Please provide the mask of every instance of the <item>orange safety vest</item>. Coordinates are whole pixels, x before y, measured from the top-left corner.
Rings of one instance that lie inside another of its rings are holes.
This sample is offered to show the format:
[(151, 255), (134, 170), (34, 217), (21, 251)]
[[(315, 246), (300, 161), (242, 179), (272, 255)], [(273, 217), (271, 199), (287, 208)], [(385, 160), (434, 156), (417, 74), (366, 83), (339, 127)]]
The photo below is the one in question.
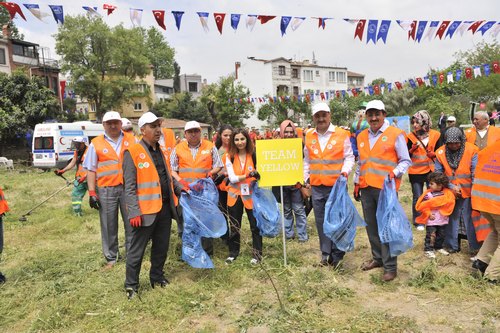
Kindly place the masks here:
[(96, 151), (98, 159), (97, 170), (96, 169), (98, 187), (117, 186), (123, 184), (123, 178), (122, 163), (124, 151), (134, 144), (136, 140), (133, 134), (123, 132), (124, 138), (123, 136), (120, 153), (118, 156), (112, 146), (107, 142), (103, 134), (93, 139), (92, 142)]
[[(248, 178), (243, 181), (236, 183), (229, 183), (228, 188), (228, 196), (227, 203), (229, 207), (234, 206), (237, 200), (238, 196), (240, 196), (246, 209), (253, 209), (253, 203), (251, 197), (252, 192), (251, 189), (251, 181), (256, 179), (254, 178)], [(238, 155), (235, 156), (233, 163), (233, 169), (236, 176), (245, 175), (249, 172), (255, 170), (255, 167), (252, 158), (252, 154), (246, 154), (246, 158), (245, 163), (243, 169), (241, 166), (240, 160)], [(249, 188), (249, 195), (242, 195), (240, 190), (242, 184), (247, 184)], [(228, 154), (226, 158), (230, 158)]]
[[(500, 128), (495, 127), (490, 125), (488, 128), (487, 135), (487, 147), (500, 140)], [(465, 131), (466, 138), (466, 141), (472, 144), (475, 144), (476, 139), (477, 135), (477, 132), (475, 128), (471, 128)]]
[[(385, 177), (398, 165), (398, 157), (395, 148), (396, 139), (402, 132), (401, 130), (390, 125), (379, 137), (371, 150), (370, 147), (368, 132), (368, 128), (359, 133), (357, 137), (357, 144), (359, 153), (360, 173), (359, 182), (360, 188), (365, 188), (369, 186), (382, 189)], [(396, 190), (400, 190), (401, 178), (395, 178), (396, 186)]]
[(297, 127), (296, 130), (297, 134), (297, 138), (303, 139), (304, 133), (303, 134), (303, 129), (299, 127)]
[(448, 216), (451, 215), (454, 209), (456, 201), (454, 193), (450, 189), (444, 188), (443, 191), (444, 195), (432, 198), (428, 200), (424, 200), (425, 195), (432, 191), (428, 188), (419, 198), (415, 206), (416, 210), (421, 213), (415, 220), (416, 223), (421, 224), (426, 224), (429, 219), (432, 210), (438, 209), (440, 214), (444, 216)]
[(478, 162), (475, 171), (475, 175), (472, 190), (472, 209), (493, 214), (500, 215), (500, 141), (497, 141), (484, 149), (478, 153)]
[[(218, 185), (219, 190), (224, 191), (228, 191), (228, 185), (226, 185), (226, 181), (224, 180), (223, 182)], [(225, 167), (226, 159), (228, 155), (228, 153), (224, 153), (221, 158), (221, 159), (223, 163), (223, 169), (220, 171), (224, 170), (225, 173)]]
[(199, 179), (206, 177), (208, 172), (212, 169), (213, 162), (212, 155), (213, 143), (207, 140), (202, 140), (194, 160), (189, 147), (187, 141), (183, 141), (176, 146), (176, 153), (178, 157), (178, 173), (180, 177), (190, 183), (194, 182)]
[(477, 154), (478, 148), (474, 145), (466, 142), (464, 152), (461, 160), (458, 167), (455, 171), (452, 170), (447, 161), (445, 152), (446, 150), (444, 145), (439, 148), (436, 155), (438, 160), (442, 165), (445, 173), (448, 177), (451, 183), (455, 185), (460, 187), (461, 194), (463, 198), (467, 198), (471, 197), (472, 177), (470, 169), (472, 161), (473, 156)]
[(476, 236), (477, 241), (480, 242), (484, 241), (487, 237), (488, 235), (491, 231), (491, 227), (489, 222), (480, 212), (476, 210), (472, 210), (471, 216), (472, 218), (472, 222), (475, 230)]
[[(440, 132), (431, 129), (429, 132), (429, 139), (426, 150), (421, 144), (418, 145), (418, 149), (414, 152), (411, 157), (412, 163), (408, 171), (409, 174), (426, 174), (435, 170), (434, 161), (427, 156), (427, 152), (434, 152), (436, 144), (440, 137)], [(413, 132), (408, 135), (408, 139), (414, 144), (418, 144), (420, 142)]]
[(334, 132), (332, 133), (323, 152), (320, 147), (317, 132), (313, 131), (306, 133), (306, 140), (305, 144), (309, 153), (310, 165), (310, 184), (314, 186), (318, 186), (322, 185), (327, 186), (333, 186), (340, 174), (344, 159), (344, 142), (349, 136), (349, 132), (339, 127), (336, 127)]
[(9, 208), (6, 200), (2, 189), (0, 187), (0, 215), (4, 214), (4, 213), (9, 211)]
[(172, 129), (166, 128), (161, 128), (164, 141), (164, 146), (166, 149), (168, 153), (169, 156), (171, 152), (176, 145), (176, 142), (175, 135)]
[[(78, 166), (75, 176), (76, 179), (79, 179), (86, 176), (87, 172), (83, 167), (83, 162), (85, 159), (88, 148), (87, 146), (82, 156), (81, 162)], [(72, 157), (76, 160), (78, 156), (78, 152), (76, 150), (74, 153), (74, 157)]]

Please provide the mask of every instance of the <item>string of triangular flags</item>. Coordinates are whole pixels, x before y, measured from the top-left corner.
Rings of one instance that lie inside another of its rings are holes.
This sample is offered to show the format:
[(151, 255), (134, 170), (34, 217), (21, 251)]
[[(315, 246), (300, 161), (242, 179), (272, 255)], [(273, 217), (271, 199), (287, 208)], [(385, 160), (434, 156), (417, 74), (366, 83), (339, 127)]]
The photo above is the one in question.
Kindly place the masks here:
[[(437, 38), (441, 39), (458, 35), (463, 36), (468, 30), (473, 34), (480, 33), (483, 37), (488, 31), (492, 37), (496, 37), (500, 31), (500, 21), (474, 20), (457, 21), (445, 20), (436, 21), (432, 20), (388, 20), (366, 19), (353, 19), (346, 18), (342, 20), (355, 26), (354, 38), (367, 43), (371, 41), (375, 44), (380, 40), (385, 44), (393, 21), (408, 34), (408, 39), (419, 43), (426, 39), (431, 40)], [(230, 27), (236, 32), (243, 14), (232, 14), (220, 13), (196, 12), (205, 32), (209, 32), (209, 20), (212, 15), (218, 32), (222, 34), (226, 16), (230, 15)], [(289, 26), (293, 32), (298, 29), (307, 18), (300, 16), (281, 16), (280, 25), (281, 36), (285, 35)], [(246, 26), (251, 32), (258, 21), (263, 25), (278, 16), (249, 14), (246, 17)], [(3, 7), (9, 12), (11, 20), (17, 15), (27, 20), (20, 6), (13, 2), (0, 2)], [(62, 5), (48, 5), (57, 24), (64, 24), (64, 9)], [(141, 25), (144, 9), (134, 8), (129, 8), (130, 19), (134, 27)], [(23, 4), (36, 18), (44, 22), (44, 18), (51, 15), (42, 11), (38, 4)], [(165, 30), (166, 10), (156, 9), (151, 11), (159, 27)], [(179, 31), (185, 11), (171, 11), (176, 26)], [(318, 28), (325, 29), (328, 20), (334, 20), (333, 17), (317, 17), (309, 17), (318, 22)], [(82, 6), (83, 10), (90, 16), (101, 16), (97, 7)], [(109, 4), (103, 4), (102, 9), (109, 17), (119, 7)]]
[(315, 101), (328, 101), (334, 99), (342, 99), (364, 95), (381, 95), (396, 90), (400, 90), (406, 87), (410, 87), (414, 89), (425, 86), (428, 87), (435, 87), (445, 84), (451, 84), (463, 80), (474, 79), (482, 75), (487, 76), (494, 74), (500, 74), (500, 61), (494, 61), (491, 65), (487, 63), (480, 66), (479, 65), (453, 71), (443, 72), (437, 74), (427, 75), (421, 77), (411, 78), (402, 82), (398, 81), (371, 85), (361, 88), (355, 88), (343, 90), (315, 91), (317, 92), (295, 95), (250, 97), (243, 99), (229, 99), (229, 103), (238, 104), (248, 103), (257, 104), (266, 104), (293, 101), (297, 101), (311, 103)]

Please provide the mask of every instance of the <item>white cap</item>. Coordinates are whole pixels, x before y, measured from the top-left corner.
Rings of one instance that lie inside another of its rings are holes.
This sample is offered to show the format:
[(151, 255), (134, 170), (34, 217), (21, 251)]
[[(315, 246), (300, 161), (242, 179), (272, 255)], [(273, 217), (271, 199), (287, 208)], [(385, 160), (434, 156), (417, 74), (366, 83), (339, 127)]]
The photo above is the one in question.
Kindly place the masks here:
[(81, 136), (78, 136), (72, 139), (74, 140), (71, 141), (75, 142), (82, 143), (86, 142), (85, 138)]
[(152, 123), (158, 120), (159, 119), (156, 115), (151, 112), (146, 112), (139, 118), (138, 123), (138, 127), (141, 128), (145, 125), (148, 124)]
[(121, 117), (119, 113), (115, 111), (109, 111), (104, 114), (102, 121), (103, 122), (114, 120), (121, 120)]
[(322, 102), (319, 102), (314, 105), (312, 109), (312, 115), (316, 114), (316, 113), (321, 111), (330, 112), (330, 108), (329, 107), (326, 103)]
[(452, 116), (448, 116), (446, 120), (447, 121), (456, 121), (456, 117)]
[(201, 127), (200, 124), (196, 121), (190, 121), (185, 123), (184, 131), (186, 131), (192, 129), (200, 129), (201, 131)]
[(125, 129), (130, 128), (128, 129), (132, 128), (132, 124), (130, 120), (127, 118), (121, 118), (122, 124), (122, 128)]
[(369, 109), (374, 109), (382, 111), (385, 111), (385, 106), (383, 102), (379, 100), (371, 100), (373, 101), (369, 101), (366, 106), (366, 111), (371, 110)]

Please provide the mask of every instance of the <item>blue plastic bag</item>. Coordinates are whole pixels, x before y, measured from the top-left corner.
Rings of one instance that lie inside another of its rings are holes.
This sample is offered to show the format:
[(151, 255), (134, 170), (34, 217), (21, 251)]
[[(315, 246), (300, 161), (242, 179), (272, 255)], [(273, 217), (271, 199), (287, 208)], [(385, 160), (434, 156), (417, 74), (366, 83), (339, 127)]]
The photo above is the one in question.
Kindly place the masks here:
[(253, 205), (253, 213), (257, 222), (257, 226), (260, 231), (260, 235), (264, 237), (276, 237), (280, 232), (280, 221), (281, 219), (279, 207), (276, 199), (272, 191), (258, 187), (257, 182), (252, 182), (252, 194), (251, 194)]
[(212, 238), (219, 238), (227, 232), (227, 223), (223, 215), (218, 207), (218, 191), (215, 185), (211, 179), (206, 178), (198, 180), (190, 185), (190, 194), (182, 193), (179, 202), (183, 209), (184, 229), (182, 237), (182, 259), (195, 268), (213, 268), (214, 266), (212, 261), (208, 255), (203, 249), (201, 243), (201, 237)]
[(356, 208), (350, 198), (347, 191), (347, 178), (340, 176), (334, 185), (331, 191), (325, 206), (325, 216), (323, 226), (323, 231), (326, 236), (332, 240), (332, 241), (338, 249), (345, 252), (352, 251), (354, 248), (354, 241), (356, 234), (356, 227), (360, 227), (367, 226), (359, 214)]
[(379, 197), (376, 215), (379, 235), (381, 242), (389, 245), (389, 252), (392, 257), (398, 256), (413, 247), (413, 238), (411, 226), (406, 214), (398, 200), (395, 188), (395, 182), (386, 178), (384, 181), (384, 185)]

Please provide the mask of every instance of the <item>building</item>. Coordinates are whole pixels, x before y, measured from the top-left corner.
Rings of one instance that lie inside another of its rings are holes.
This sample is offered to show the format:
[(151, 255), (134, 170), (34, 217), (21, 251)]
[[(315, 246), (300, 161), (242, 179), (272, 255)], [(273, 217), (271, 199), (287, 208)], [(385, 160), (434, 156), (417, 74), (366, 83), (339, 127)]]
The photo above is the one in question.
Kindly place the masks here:
[(348, 89), (352, 89), (356, 88), (363, 89), (364, 87), (364, 77), (366, 77), (362, 74), (357, 73), (349, 71), (347, 73), (347, 81)]
[(161, 102), (167, 100), (169, 100), (174, 93), (173, 83), (174, 79), (163, 79), (159, 80), (155, 80), (154, 83), (155, 102)]
[[(177, 119), (169, 118), (164, 118), (162, 123), (162, 127), (171, 128), (174, 132), (176, 137), (178, 137), (181, 139), (185, 138), (184, 137), (184, 128), (187, 121)], [(210, 137), (210, 133), (211, 125), (209, 124), (204, 123), (200, 123), (202, 135), (202, 137)]]
[(202, 79), (201, 75), (195, 74), (183, 74), (179, 76), (180, 80), (180, 91), (183, 92), (187, 92), (191, 93), (194, 99), (201, 97), (201, 92), (204, 85), (206, 85), (206, 80), (202, 80)]

